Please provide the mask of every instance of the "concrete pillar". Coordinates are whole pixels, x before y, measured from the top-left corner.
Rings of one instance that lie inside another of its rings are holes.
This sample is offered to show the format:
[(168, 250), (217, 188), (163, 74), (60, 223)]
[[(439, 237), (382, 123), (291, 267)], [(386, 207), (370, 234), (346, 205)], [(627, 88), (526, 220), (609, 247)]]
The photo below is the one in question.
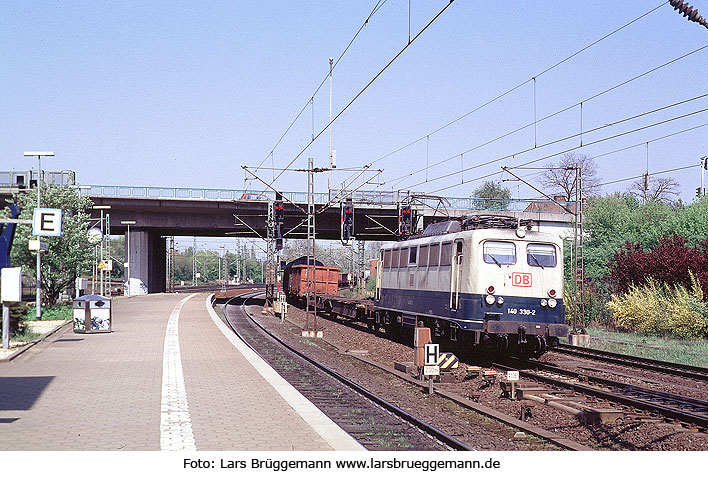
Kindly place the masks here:
[(130, 274), (132, 278), (139, 278), (147, 287), (149, 293), (158, 293), (166, 291), (166, 239), (162, 238), (159, 234), (146, 230), (142, 230), (138, 228), (132, 228), (130, 234), (130, 253), (131, 261)]

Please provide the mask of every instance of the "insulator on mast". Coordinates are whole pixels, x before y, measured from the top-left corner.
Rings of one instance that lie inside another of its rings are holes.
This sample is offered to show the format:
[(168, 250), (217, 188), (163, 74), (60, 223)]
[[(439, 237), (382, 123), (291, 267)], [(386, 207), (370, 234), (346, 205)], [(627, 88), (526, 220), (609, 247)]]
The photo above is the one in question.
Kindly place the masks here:
[(707, 28), (708, 28), (708, 22), (697, 12), (699, 11), (682, 0), (669, 0), (670, 5), (676, 10), (689, 20), (700, 24)]

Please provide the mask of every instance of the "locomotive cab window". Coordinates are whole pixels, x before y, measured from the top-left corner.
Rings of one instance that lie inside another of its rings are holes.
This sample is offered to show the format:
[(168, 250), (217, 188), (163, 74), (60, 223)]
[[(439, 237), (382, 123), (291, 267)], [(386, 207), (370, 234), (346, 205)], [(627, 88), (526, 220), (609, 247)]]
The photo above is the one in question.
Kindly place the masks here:
[(395, 248), (392, 252), (391, 267), (394, 268), (398, 268), (399, 262), (399, 254), (400, 250), (396, 249)]
[(501, 241), (486, 241), (483, 245), (483, 259), (485, 263), (500, 265), (514, 265), (516, 262), (516, 248), (514, 243)]
[(385, 250), (383, 254), (383, 267), (386, 268), (390, 268), (391, 266), (391, 261), (392, 251), (390, 250)]
[(529, 266), (538, 266), (542, 268), (547, 267), (555, 267), (557, 263), (555, 246), (546, 244), (529, 243), (527, 247), (527, 262)]
[(428, 249), (429, 249), (428, 245), (423, 245), (419, 247), (419, 252), (418, 265), (423, 267), (427, 266), (428, 262)]
[(440, 266), (448, 266), (452, 264), (452, 257), (453, 249), (452, 242), (446, 242), (441, 245), (441, 251)]
[(408, 263), (409, 248), (402, 248), (400, 251), (399, 267), (402, 268), (407, 267)]
[(440, 245), (439, 243), (435, 243), (430, 245), (429, 260), (429, 265), (432, 266), (438, 266), (439, 262), (439, 257)]
[(410, 248), (409, 261), (409, 265), (416, 265), (417, 261), (417, 251), (418, 251), (417, 247), (412, 247)]

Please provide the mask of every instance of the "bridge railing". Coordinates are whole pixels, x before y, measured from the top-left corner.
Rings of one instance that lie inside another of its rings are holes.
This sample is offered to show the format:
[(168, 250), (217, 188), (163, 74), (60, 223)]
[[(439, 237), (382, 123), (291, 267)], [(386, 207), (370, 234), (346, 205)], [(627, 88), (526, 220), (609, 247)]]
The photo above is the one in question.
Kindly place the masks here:
[[(265, 201), (274, 200), (274, 194), (269, 192), (264, 193), (251, 190), (217, 189), (182, 187), (153, 187), (131, 186), (89, 185), (83, 192), (87, 196), (104, 197), (145, 198), (160, 199), (191, 200), (236, 201), (240, 200), (249, 201)], [(295, 203), (307, 203), (307, 192), (282, 192), (284, 197)], [(320, 204), (329, 201), (327, 193), (315, 193), (315, 202)]]
[[(255, 200), (265, 201), (274, 199), (274, 195), (270, 193), (255, 192), (251, 190), (217, 189), (178, 187), (109, 186), (103, 185), (90, 185), (81, 192), (88, 196), (190, 200), (233, 201), (246, 200), (245, 196), (256, 196)], [(444, 197), (441, 202), (431, 201), (425, 202), (431, 210), (439, 206), (441, 211), (448, 210), (473, 210), (521, 212), (521, 211), (547, 213), (568, 213), (556, 203), (548, 200), (525, 199), (521, 200), (491, 199), (464, 197)], [(361, 204), (381, 206), (394, 206), (408, 196), (410, 192), (384, 191), (358, 191), (350, 193), (355, 204)], [(295, 203), (307, 203), (307, 192), (282, 192), (284, 197)], [(315, 193), (315, 203), (324, 204), (331, 198), (329, 193)], [(571, 210), (574, 208), (572, 202), (559, 202)], [(332, 198), (337, 194), (332, 191)]]
[[(36, 186), (37, 174), (37, 170), (19, 171), (0, 171), (0, 187), (17, 188), (21, 189)], [(42, 177), (44, 183), (69, 186), (75, 184), (75, 173), (72, 171), (50, 171), (42, 170)]]
[[(417, 208), (425, 207), (442, 211), (449, 210), (472, 210), (553, 213), (568, 213), (562, 206), (549, 200), (522, 199), (518, 200), (473, 198), (469, 197), (444, 197), (439, 200), (435, 197), (425, 197), (421, 192), (400, 191), (360, 190), (348, 192), (342, 192), (333, 190), (329, 193), (315, 193), (315, 204), (324, 204), (333, 199), (343, 199), (351, 196), (355, 204), (371, 206), (391, 207), (415, 197)], [(254, 190), (221, 189), (178, 187), (89, 185), (80, 187), (79, 192), (85, 195), (99, 197), (112, 197), (188, 200), (232, 201), (244, 200), (257, 201), (274, 200), (274, 193)], [(37, 175), (36, 171), (0, 171), (0, 188), (15, 191), (34, 186)], [(71, 171), (42, 171), (44, 182), (62, 185), (75, 185), (75, 173)], [(290, 202), (302, 204), (307, 203), (307, 192), (281, 192)], [(574, 204), (570, 202), (559, 202), (573, 212)]]

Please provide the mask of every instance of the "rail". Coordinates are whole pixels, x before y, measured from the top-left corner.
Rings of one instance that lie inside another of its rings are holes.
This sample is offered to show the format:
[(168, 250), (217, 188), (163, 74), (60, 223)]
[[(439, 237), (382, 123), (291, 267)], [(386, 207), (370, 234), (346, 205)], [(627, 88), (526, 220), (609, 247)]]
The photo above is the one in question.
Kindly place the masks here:
[[(261, 335), (266, 336), (281, 348), (315, 368), (319, 371), (350, 389), (375, 404), (378, 409), (384, 410), (405, 422), (416, 429), (425, 434), (447, 448), (460, 451), (474, 450), (454, 437), (445, 433), (408, 412), (392, 404), (360, 385), (292, 347), (269, 331), (253, 318), (242, 306), (242, 313), (250, 320), (252, 329), (257, 330)], [(242, 336), (232, 321), (227, 316), (227, 322), (235, 333), (253, 350), (260, 355), (264, 354)], [(376, 428), (376, 421), (371, 421), (370, 413), (362, 412), (363, 416), (368, 418), (370, 428)], [(229, 300), (227, 304), (238, 297), (245, 301), (248, 297), (252, 297), (256, 294), (243, 294)], [(367, 437), (367, 433), (360, 431), (356, 434), (350, 432), (355, 438), (360, 435), (359, 441)], [(294, 371), (293, 365), (290, 361), (287, 368), (290, 372)], [(351, 409), (345, 417), (352, 416)], [(342, 397), (334, 395), (342, 401)], [(362, 423), (357, 426), (362, 428)], [(390, 429), (386, 434), (391, 434)], [(269, 361), (273, 367), (273, 361)], [(293, 379), (289, 378), (291, 384)], [(331, 404), (331, 399), (327, 403)]]

